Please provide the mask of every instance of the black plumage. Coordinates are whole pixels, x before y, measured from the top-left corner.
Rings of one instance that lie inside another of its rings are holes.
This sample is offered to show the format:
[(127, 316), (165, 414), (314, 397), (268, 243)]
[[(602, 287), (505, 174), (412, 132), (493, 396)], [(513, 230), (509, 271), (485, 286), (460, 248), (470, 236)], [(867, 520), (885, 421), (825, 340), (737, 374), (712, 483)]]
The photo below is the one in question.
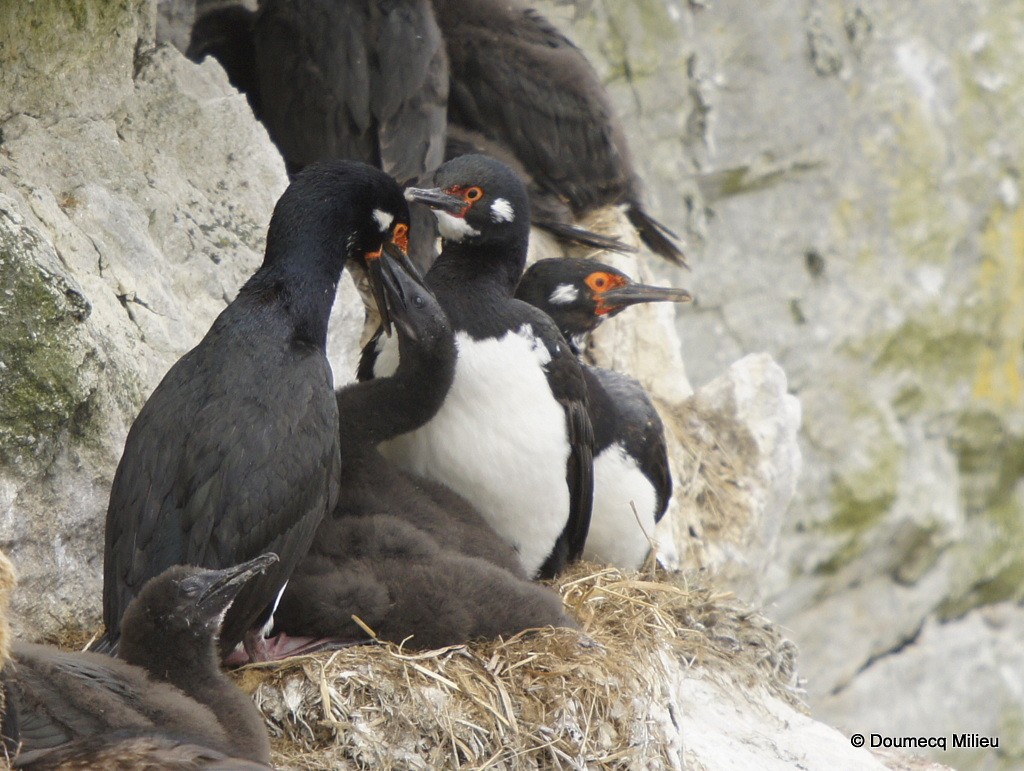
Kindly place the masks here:
[(269, 763), (269, 742), (260, 715), (249, 697), (233, 685), (220, 670), (215, 638), (226, 609), (248, 581), (278, 561), (271, 553), (229, 569), (214, 571), (188, 566), (174, 566), (147, 583), (125, 612), (121, 647), (117, 659), (92, 652), (70, 653), (39, 645), (17, 642), (12, 650), (15, 664), (11, 690), (20, 718), (20, 741), (24, 752), (49, 749), (91, 736), (101, 737), (118, 731), (163, 732), (221, 753), (260, 763)]
[[(564, 201), (577, 217), (601, 206), (622, 204), (644, 243), (655, 252), (676, 264), (685, 264), (674, 233), (649, 215), (641, 203), (640, 185), (620, 122), (596, 73), (581, 51), (539, 13), (512, 0), (432, 0), (438, 24), (445, 39), (451, 77), (448, 102), (448, 123), (505, 148), (529, 174), (531, 201), (538, 211), (555, 209)], [(466, 152), (466, 144), (452, 148), (454, 152)], [(494, 152), (491, 148), (476, 146), (479, 151)]]
[[(588, 559), (615, 564), (625, 569), (639, 569), (647, 552), (654, 524), (662, 519), (671, 497), (672, 487), (663, 423), (646, 392), (636, 380), (623, 374), (583, 364), (589, 398), (589, 412), (594, 432), (595, 482), (593, 514), (585, 554)], [(686, 302), (692, 297), (684, 290), (637, 284), (618, 269), (590, 260), (553, 259), (538, 261), (526, 271), (516, 291), (516, 297), (540, 309), (551, 317), (578, 354), (592, 331), (606, 319), (634, 304), (659, 301)], [(651, 489), (646, 491), (636, 472), (642, 475)]]
[(220, 63), (228, 77), (230, 83), (246, 97), (256, 117), (262, 119), (259, 88), (256, 69), (256, 56), (253, 27), (256, 14), (242, 5), (221, 5), (209, 10), (197, 19), (192, 28), (189, 45), (186, 51), (187, 58), (198, 63), (210, 55)]
[[(529, 233), (529, 204), (523, 184), (508, 167), (484, 156), (469, 155), (445, 163), (435, 175), (435, 190), (407, 189), (407, 198), (434, 206), (445, 247), (425, 279), (457, 331), (458, 351), (454, 384), (437, 415), (423, 427), (384, 444), (385, 453), (403, 467), (443, 483), (465, 496), (517, 551), (528, 574), (550, 578), (581, 553), (589, 522), (592, 491), (591, 425), (586, 410), (586, 391), (580, 366), (548, 315), (511, 297), (525, 264)], [(365, 347), (362, 374), (390, 375), (394, 365), (394, 342)]]
[(220, 568), (272, 550), (281, 561), (243, 590), (226, 617), (219, 642), (226, 653), (244, 639), (250, 656), (260, 657), (259, 631), (288, 576), (307, 551), (318, 523), (337, 501), (340, 466), (336, 405), (325, 347), (328, 320), (341, 270), (348, 258), (373, 258), (386, 240), (403, 240), (408, 229), (407, 208), (393, 179), (362, 163), (334, 161), (315, 165), (297, 176), (278, 202), (269, 227), (264, 262), (220, 315), (202, 341), (172, 367), (144, 406), (131, 429), (114, 480), (107, 516), (104, 574), (104, 619), (107, 629), (99, 650), (116, 648), (123, 610), (147, 580), (174, 563)]
[[(317, 159), (353, 158), (379, 166), (401, 181), (413, 181), (433, 172), (445, 158), (472, 152), (490, 154), (509, 164), (529, 182), (530, 176), (511, 151), (460, 125), (446, 123), (449, 77), (446, 49), (429, 0), (348, 0), (339, 3), (332, 0), (264, 0), (257, 15), (240, 6), (218, 7), (201, 16), (193, 28), (189, 55), (195, 62), (210, 54), (219, 60), (233, 85), (244, 92), (293, 173)], [(562, 239), (594, 248), (633, 251), (630, 246), (572, 224), (573, 209), (557, 196), (537, 193), (534, 223)], [(425, 269), (433, 259), (435, 233), (432, 217), (425, 210), (413, 207), (413, 239), (410, 250), (415, 262)]]
[[(448, 86), (447, 63), (443, 42), (428, 0), (305, 0), (262, 0), (254, 25), (255, 68), (261, 118), (292, 174), (314, 161), (339, 158), (359, 160), (379, 167), (402, 182), (413, 181), (434, 170), (443, 160)], [(422, 210), (415, 217), (410, 253), (423, 268), (433, 259), (433, 220)]]
[(420, 647), (435, 647), (516, 633), (528, 627), (570, 624), (555, 593), (527, 581), (515, 553), (465, 500), (442, 485), (404, 472), (385, 460), (375, 448), (376, 443), (422, 425), (438, 410), (451, 384), (456, 364), (453, 331), (438, 303), (424, 286), (396, 270), (389, 286), (389, 300), (401, 350), (400, 364), (392, 376), (354, 384), (338, 391), (339, 422), (342, 427), (342, 491), (337, 508), (322, 522), (310, 551), (291, 578), (275, 617), (277, 629), (293, 636), (354, 640), (367, 639), (354, 615), (381, 638)]

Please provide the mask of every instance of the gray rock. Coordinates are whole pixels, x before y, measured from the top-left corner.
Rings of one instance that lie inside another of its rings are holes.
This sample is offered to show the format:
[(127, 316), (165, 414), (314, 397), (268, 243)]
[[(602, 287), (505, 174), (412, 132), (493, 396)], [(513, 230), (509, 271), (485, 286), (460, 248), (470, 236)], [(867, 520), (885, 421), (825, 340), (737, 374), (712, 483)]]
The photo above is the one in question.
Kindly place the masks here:
[[(86, 17), (122, 31), (115, 45), (103, 44), (102, 77), (80, 79), (78, 70), (49, 88), (45, 98), (26, 93), (0, 105), (4, 148), (0, 156), (0, 312), (5, 320), (0, 337), (0, 529), (22, 577), (12, 608), (17, 633), (36, 638), (98, 623), (104, 517), (111, 479), (129, 426), (145, 398), (171, 364), (200, 339), (216, 315), (260, 262), (265, 229), (274, 203), (286, 184), (283, 164), (243, 99), (230, 88), (222, 71), (211, 62), (197, 68), (172, 49), (134, 48), (150, 9), (121, 8)], [(40, 88), (20, 68), (5, 62), (0, 71), (23, 89)], [(70, 34), (68, 49), (85, 44)]]
[[(822, 699), (819, 711), (824, 716), (834, 718), (841, 729), (871, 735), (944, 737), (948, 747), (917, 751), (956, 768), (1013, 769), (1024, 766), (1024, 709), (1020, 706), (1024, 685), (1024, 608), (1016, 604), (1002, 603), (974, 611), (956, 621), (943, 623), (931, 617), (899, 653), (872, 661), (849, 685)], [(976, 746), (953, 747), (954, 735), (963, 743), (964, 734), (969, 742), (976, 736), (999, 740), (998, 751)]]
[[(539, 4), (573, 34), (604, 75), (625, 121), (655, 213), (688, 233), (693, 273), (684, 279), (698, 301), (677, 317), (688, 374), (698, 389), (747, 352), (767, 351), (781, 364), (804, 408), (801, 434), (804, 474), (779, 540), (780, 560), (763, 587), (800, 645), (812, 704), (855, 681), (859, 670), (879, 655), (898, 663), (901, 646), (933, 615), (953, 620), (974, 607), (1024, 598), (1024, 335), (1020, 254), (1024, 220), (1019, 181), (1024, 135), (1019, 7), (1000, 1), (898, 4), (867, 0), (685, 2), (668, 0), (550, 2)], [(976, 704), (980, 684), (957, 680), (965, 704)], [(908, 704), (919, 700), (910, 686), (898, 694), (876, 693), (877, 704), (904, 694)], [(666, 277), (673, 269), (653, 264)]]

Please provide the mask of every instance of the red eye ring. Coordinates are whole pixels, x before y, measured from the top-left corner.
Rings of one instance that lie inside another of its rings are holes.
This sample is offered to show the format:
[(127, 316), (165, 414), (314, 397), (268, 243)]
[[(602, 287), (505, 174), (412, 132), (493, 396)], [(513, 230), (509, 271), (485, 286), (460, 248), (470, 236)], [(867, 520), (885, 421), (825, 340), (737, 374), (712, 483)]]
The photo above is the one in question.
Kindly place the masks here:
[(474, 202), (483, 197), (483, 192), (481, 188), (476, 186), (474, 186), (467, 189), (464, 194), (465, 201)]

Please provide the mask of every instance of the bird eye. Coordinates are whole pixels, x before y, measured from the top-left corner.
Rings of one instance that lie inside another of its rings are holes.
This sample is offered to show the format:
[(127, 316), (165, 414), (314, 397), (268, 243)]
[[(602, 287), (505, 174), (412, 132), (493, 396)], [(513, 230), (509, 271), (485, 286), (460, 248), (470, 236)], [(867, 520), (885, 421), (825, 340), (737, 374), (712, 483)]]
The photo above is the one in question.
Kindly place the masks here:
[(425, 302), (424, 298), (419, 295), (415, 295), (413, 299), (413, 303), (417, 308), (421, 308), (424, 306)]
[(465, 192), (464, 196), (466, 201), (474, 202), (478, 200), (483, 196), (483, 192), (481, 188), (475, 186), (470, 188)]
[(195, 598), (200, 592), (200, 587), (196, 584), (191, 582), (187, 582), (182, 585), (183, 594), (188, 598)]
[(606, 289), (609, 284), (609, 277), (603, 272), (595, 272), (586, 277), (586, 283), (592, 290), (600, 292)]

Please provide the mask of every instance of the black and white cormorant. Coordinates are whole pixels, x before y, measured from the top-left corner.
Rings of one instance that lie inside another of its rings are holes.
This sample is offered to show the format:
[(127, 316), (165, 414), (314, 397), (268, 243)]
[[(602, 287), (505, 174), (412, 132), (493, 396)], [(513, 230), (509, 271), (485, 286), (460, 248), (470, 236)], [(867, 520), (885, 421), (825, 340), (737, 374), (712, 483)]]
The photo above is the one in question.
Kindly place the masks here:
[(340, 465), (337, 411), (330, 366), (325, 354), (328, 319), (345, 261), (375, 258), (387, 241), (404, 242), (408, 232), (408, 210), (397, 183), (379, 170), (358, 162), (334, 161), (314, 165), (298, 175), (277, 202), (269, 227), (264, 262), (217, 319), (202, 341), (171, 368), (146, 402), (130, 431), (114, 480), (107, 514), (103, 599), (106, 634), (97, 650), (115, 649), (125, 608), (147, 580), (175, 563), (221, 568), (272, 550), (281, 561), (243, 589), (226, 618), (219, 643), (228, 652), (244, 639), (250, 658), (261, 658), (261, 628), (293, 568), (307, 551), (319, 522), (337, 501)]
[[(663, 423), (645, 391), (636, 380), (620, 373), (583, 364), (589, 396), (589, 410), (595, 437), (594, 462), (594, 502), (590, 529), (584, 552), (585, 559), (613, 564), (624, 569), (640, 569), (648, 553), (655, 526), (664, 515), (671, 496), (672, 486)], [(536, 262), (525, 273), (516, 291), (516, 297), (544, 311), (551, 317), (578, 354), (590, 333), (601, 323), (633, 304), (659, 301), (686, 302), (693, 298), (684, 290), (636, 284), (618, 269), (591, 260), (553, 259)]]
[(89, 652), (71, 653), (40, 645), (16, 642), (13, 648), (14, 669), (10, 693), (18, 708), (21, 748), (25, 753), (49, 749), (88, 737), (98, 737), (93, 744), (104, 745), (103, 736), (116, 742), (118, 731), (156, 732), (228, 755), (263, 764), (269, 763), (270, 746), (262, 718), (251, 699), (233, 684), (221, 670), (216, 639), (221, 622), (232, 601), (250, 580), (277, 562), (276, 555), (266, 554), (229, 569), (215, 570), (176, 565), (148, 582), (131, 602), (123, 618), (121, 646), (117, 658)]
[(458, 154), (475, 147), (480, 151), (494, 153), (493, 148), (474, 142), (474, 135), (505, 148), (529, 174), (531, 201), (537, 211), (555, 212), (565, 201), (577, 217), (601, 206), (623, 204), (642, 241), (656, 253), (676, 264), (685, 264), (683, 254), (675, 242), (676, 236), (646, 212), (641, 203), (640, 186), (621, 124), (601, 81), (583, 53), (542, 15), (514, 0), (432, 0), (438, 24), (445, 41), (451, 78), (448, 102), (448, 124), (463, 131), (450, 150)]
[[(528, 576), (550, 577), (581, 553), (589, 524), (592, 494), (592, 436), (582, 369), (550, 317), (512, 296), (524, 268), (530, 230), (528, 197), (522, 181), (506, 166), (485, 156), (468, 155), (445, 163), (435, 174), (435, 189), (406, 189), (406, 197), (433, 207), (444, 242), (442, 252), (425, 278), (456, 330), (457, 359), (453, 383), (436, 415), (422, 427), (382, 444), (382, 452), (405, 469), (443, 483), (471, 502), (500, 536), (514, 547)], [(382, 378), (395, 372), (401, 353), (396, 339), (379, 337), (364, 349), (360, 372)]]
[(353, 616), (383, 639), (418, 648), (430, 648), (517, 633), (523, 629), (546, 626), (572, 626), (556, 593), (528, 580), (512, 547), (503, 541), (470, 504), (443, 485), (405, 472), (382, 458), (376, 444), (424, 425), (441, 406), (454, 378), (456, 354), (453, 329), (429, 289), (385, 259), (383, 275), (400, 351), (399, 366), (392, 376), (352, 384), (338, 391), (339, 423), (342, 429), (342, 492), (336, 509), (322, 522), (308, 556), (295, 569), (275, 614), (276, 630), (282, 632), (282, 645), (288, 645), (288, 637), (315, 638), (314, 646), (326, 640), (366, 640), (367, 634)]

